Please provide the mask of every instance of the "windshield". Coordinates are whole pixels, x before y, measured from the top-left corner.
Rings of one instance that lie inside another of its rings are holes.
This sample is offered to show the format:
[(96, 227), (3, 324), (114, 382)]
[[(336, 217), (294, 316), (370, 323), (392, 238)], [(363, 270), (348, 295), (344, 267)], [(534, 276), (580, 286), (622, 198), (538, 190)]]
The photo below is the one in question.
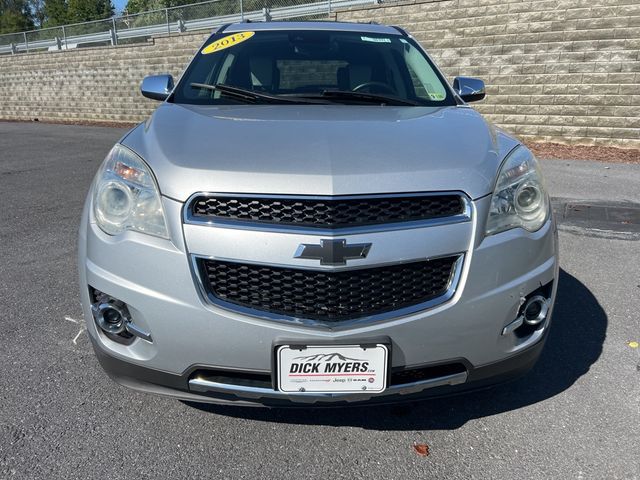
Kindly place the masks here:
[[(244, 103), (250, 100), (256, 103), (268, 98), (271, 102), (280, 98), (287, 103), (300, 99), (300, 103), (319, 103), (308, 99), (317, 99), (325, 103), (372, 104), (386, 98), (392, 100), (386, 104), (440, 106), (455, 105), (454, 99), (439, 73), (413, 40), (401, 35), (384, 35), (371, 33), (309, 30), (251, 31), (242, 32), (215, 34), (208, 40), (189, 66), (175, 90), (171, 100), (176, 103), (213, 105)], [(253, 92), (257, 95), (240, 95), (245, 91)], [(206, 87), (222, 85), (220, 89)], [(234, 91), (223, 87), (236, 87)]]

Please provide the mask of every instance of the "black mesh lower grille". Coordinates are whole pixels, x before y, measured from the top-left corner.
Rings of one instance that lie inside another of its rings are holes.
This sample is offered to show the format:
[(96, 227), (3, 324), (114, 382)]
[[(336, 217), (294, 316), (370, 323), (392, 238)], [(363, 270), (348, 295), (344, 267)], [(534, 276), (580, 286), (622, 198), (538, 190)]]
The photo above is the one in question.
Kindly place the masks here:
[(447, 291), (458, 255), (449, 257), (389, 266), (336, 272), (294, 269), (201, 259), (199, 265), (204, 284), (209, 294), (220, 300), (248, 308), (285, 316), (331, 322), (370, 316), (420, 304), (443, 295)]
[(364, 197), (360, 198), (263, 198), (219, 196), (199, 196), (194, 199), (189, 207), (193, 218), (254, 222), (313, 228), (342, 228), (433, 219), (458, 215), (464, 213), (464, 204), (461, 197), (455, 194), (429, 195), (416, 195), (409, 196), (388, 196), (377, 198)]

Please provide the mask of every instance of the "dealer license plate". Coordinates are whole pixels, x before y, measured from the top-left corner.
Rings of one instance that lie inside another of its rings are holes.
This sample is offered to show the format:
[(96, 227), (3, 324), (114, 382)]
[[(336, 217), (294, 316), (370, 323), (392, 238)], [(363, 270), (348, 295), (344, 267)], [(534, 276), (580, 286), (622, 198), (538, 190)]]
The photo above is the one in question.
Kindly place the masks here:
[(311, 345), (304, 348), (297, 346), (280, 346), (277, 350), (277, 365), (278, 385), (279, 391), (288, 392), (330, 393), (335, 392), (349, 393), (362, 392), (383, 392), (386, 386), (386, 381), (388, 358), (388, 347), (382, 344), (372, 346), (344, 345), (322, 346)]

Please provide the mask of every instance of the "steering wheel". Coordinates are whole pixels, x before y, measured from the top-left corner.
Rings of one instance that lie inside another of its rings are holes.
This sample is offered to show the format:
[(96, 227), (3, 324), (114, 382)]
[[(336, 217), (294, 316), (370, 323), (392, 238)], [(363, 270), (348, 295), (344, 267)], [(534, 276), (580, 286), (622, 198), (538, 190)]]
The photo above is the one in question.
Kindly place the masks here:
[[(396, 94), (396, 91), (389, 85), (385, 83), (376, 81), (369, 81), (358, 85), (351, 90), (354, 92), (358, 92), (364, 89), (372, 87), (379, 87), (385, 92), (393, 94)], [(369, 92), (372, 93), (374, 92)]]

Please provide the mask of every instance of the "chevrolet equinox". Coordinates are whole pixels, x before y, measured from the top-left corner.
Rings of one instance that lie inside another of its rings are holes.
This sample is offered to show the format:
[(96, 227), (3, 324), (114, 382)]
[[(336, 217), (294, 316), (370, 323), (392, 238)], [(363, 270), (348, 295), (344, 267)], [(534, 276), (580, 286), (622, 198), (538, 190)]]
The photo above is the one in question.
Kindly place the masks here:
[(455, 393), (513, 379), (530, 369), (540, 355), (549, 327), (558, 279), (557, 234), (538, 161), (519, 140), (490, 124), (467, 103), (483, 99), (486, 91), (482, 80), (457, 76), (450, 85), (423, 48), (403, 29), (391, 26), (332, 22), (247, 22), (219, 27), (202, 45), (176, 84), (170, 75), (147, 76), (140, 85), (143, 96), (163, 102), (148, 119), (127, 133), (110, 151), (98, 171), (87, 198), (79, 235), (79, 273), (83, 308), (92, 345), (103, 368), (115, 381), (132, 388), (190, 401), (273, 406), (317, 406), (388, 402)]

